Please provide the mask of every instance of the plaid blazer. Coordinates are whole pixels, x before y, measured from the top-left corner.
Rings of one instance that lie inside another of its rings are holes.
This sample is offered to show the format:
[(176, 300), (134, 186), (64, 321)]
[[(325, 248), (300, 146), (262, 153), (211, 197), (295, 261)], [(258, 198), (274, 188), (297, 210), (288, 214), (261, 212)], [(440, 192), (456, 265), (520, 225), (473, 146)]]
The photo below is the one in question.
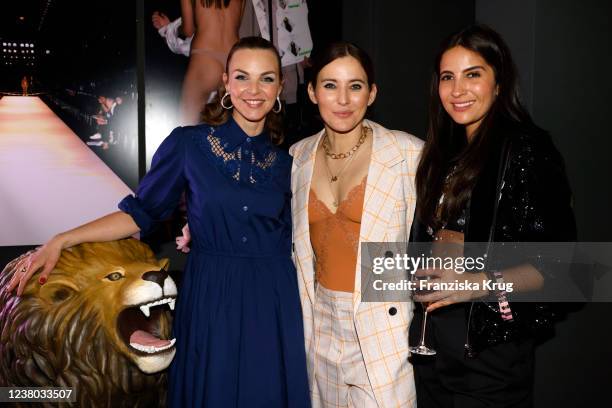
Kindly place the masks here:
[[(373, 129), (373, 142), (371, 158), (365, 191), (359, 242), (407, 242), (412, 223), (416, 200), (415, 175), (423, 144), (421, 140), (404, 132), (388, 130), (374, 122), (365, 120), (363, 124)], [(408, 360), (408, 328), (414, 308), (411, 302), (361, 302), (361, 244), (358, 251), (353, 299), (356, 329), (371, 384), (380, 407), (416, 407), (416, 398), (412, 368)], [(293, 255), (298, 273), (298, 280), (304, 320), (304, 330), (311, 389), (313, 389), (314, 338), (313, 306), (315, 299), (314, 253), (311, 245), (308, 215), (308, 201), (317, 148), (324, 131), (298, 142), (289, 149), (293, 157), (292, 182)]]

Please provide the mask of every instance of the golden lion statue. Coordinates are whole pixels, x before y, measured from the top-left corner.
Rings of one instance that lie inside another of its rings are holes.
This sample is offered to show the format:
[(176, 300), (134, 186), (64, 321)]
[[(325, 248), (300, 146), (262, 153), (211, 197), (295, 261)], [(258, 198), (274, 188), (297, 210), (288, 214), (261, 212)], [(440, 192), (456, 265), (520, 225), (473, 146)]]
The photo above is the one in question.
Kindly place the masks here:
[(47, 283), (41, 286), (32, 278), (20, 298), (5, 289), (16, 270), (18, 262), (30, 252), (9, 263), (0, 274), (0, 386), (7, 387), (43, 386), (72, 387), (77, 399), (77, 406), (145, 407), (165, 405), (166, 389), (166, 374), (160, 372), (168, 367), (175, 353), (174, 339), (168, 340), (170, 332), (170, 320), (169, 309), (174, 309), (177, 292), (175, 283), (167, 273), (168, 259), (158, 261), (148, 246), (133, 238), (105, 243), (87, 243), (64, 250)]

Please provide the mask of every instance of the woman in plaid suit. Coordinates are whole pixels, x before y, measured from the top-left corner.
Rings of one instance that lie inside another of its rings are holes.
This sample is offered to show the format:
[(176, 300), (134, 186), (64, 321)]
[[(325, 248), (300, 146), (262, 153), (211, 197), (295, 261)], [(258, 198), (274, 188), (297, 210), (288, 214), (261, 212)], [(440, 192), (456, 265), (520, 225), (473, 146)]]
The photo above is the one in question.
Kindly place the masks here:
[(364, 118), (368, 107), (374, 102), (377, 92), (371, 60), (363, 50), (348, 42), (337, 42), (313, 57), (313, 76), (308, 88), (311, 101), (317, 105), (324, 123), (322, 131), (293, 145), (290, 150), (294, 159), (292, 173), (292, 202), (294, 258), (297, 269), (303, 313), (308, 367), (313, 407), (414, 407), (416, 402), (412, 367), (408, 361), (408, 326), (412, 316), (412, 304), (407, 302), (362, 302), (360, 252), (362, 242), (406, 242), (411, 227), (416, 198), (414, 179), (422, 143), (418, 138), (403, 132), (389, 130)]

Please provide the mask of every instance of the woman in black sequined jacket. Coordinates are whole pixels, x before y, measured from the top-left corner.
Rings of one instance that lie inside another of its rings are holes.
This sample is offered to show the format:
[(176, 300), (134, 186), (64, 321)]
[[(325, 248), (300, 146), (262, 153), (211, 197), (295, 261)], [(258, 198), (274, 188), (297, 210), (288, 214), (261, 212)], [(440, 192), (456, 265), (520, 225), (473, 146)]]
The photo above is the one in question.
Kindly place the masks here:
[[(548, 134), (536, 126), (520, 103), (516, 71), (507, 46), (498, 34), (486, 26), (474, 25), (455, 33), (443, 44), (436, 60), (431, 90), (430, 120), (427, 140), (417, 175), (418, 203), (411, 236), (411, 242), (448, 241), (454, 243), (549, 242), (576, 241), (576, 233), (570, 190), (562, 159)], [(505, 310), (504, 294), (477, 291), (447, 291), (418, 296), (416, 300), (429, 302), (428, 344), (438, 352), (434, 358), (413, 355), (419, 407), (454, 407), (507, 406), (528, 407), (532, 405), (534, 337), (539, 329), (551, 326), (553, 314), (550, 305), (538, 303), (509, 303), (509, 310)], [(497, 277), (484, 274), (467, 274), (462, 277), (477, 282), (487, 278), (512, 282), (517, 291), (539, 290), (545, 283), (549, 272), (542, 263), (533, 262), (504, 270)], [(457, 279), (457, 274), (430, 270), (418, 273), (443, 281)], [(411, 329), (411, 345), (419, 342), (421, 313), (417, 310)], [(487, 295), (495, 295), (498, 302), (483, 302)]]

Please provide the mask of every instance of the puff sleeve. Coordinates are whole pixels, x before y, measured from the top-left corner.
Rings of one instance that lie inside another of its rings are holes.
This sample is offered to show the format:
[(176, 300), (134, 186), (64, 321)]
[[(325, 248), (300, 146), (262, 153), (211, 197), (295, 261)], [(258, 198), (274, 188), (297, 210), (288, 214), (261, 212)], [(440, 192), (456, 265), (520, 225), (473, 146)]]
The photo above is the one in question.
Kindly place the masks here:
[(118, 205), (119, 209), (132, 217), (144, 236), (149, 233), (155, 228), (157, 223), (169, 217), (178, 205), (181, 195), (187, 184), (184, 171), (185, 165), (186, 149), (185, 145), (187, 136), (182, 128), (176, 128), (162, 143), (154, 154), (150, 170), (141, 181), (135, 195), (127, 195)]

